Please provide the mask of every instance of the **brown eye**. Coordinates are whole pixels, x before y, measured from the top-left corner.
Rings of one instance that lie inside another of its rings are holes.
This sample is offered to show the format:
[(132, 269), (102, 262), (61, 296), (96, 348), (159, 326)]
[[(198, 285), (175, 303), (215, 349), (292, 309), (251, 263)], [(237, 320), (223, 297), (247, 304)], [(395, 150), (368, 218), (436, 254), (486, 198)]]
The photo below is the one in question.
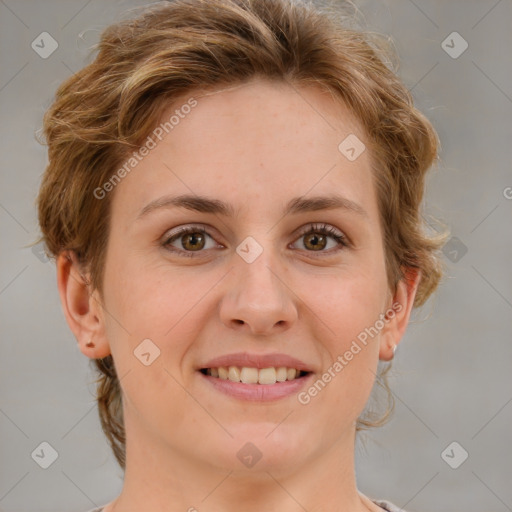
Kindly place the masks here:
[(196, 232), (192, 233), (189, 233), (181, 236), (181, 244), (183, 249), (195, 251), (204, 248), (205, 244), (205, 239), (204, 234)]
[(327, 244), (327, 237), (322, 234), (313, 233), (309, 233), (304, 236), (304, 246), (309, 249), (316, 251), (321, 250), (325, 248)]
[(306, 252), (315, 252), (331, 254), (343, 248), (349, 247), (349, 244), (344, 234), (333, 227), (325, 224), (315, 224), (310, 226), (305, 230), (303, 231), (298, 240), (303, 240), (299, 248), (308, 250)]
[(214, 239), (208, 234), (204, 228), (192, 226), (176, 230), (168, 235), (166, 235), (162, 243), (162, 246), (171, 252), (185, 256), (195, 256), (195, 253), (206, 253), (206, 249), (209, 249), (219, 247), (219, 245), (215, 243)]

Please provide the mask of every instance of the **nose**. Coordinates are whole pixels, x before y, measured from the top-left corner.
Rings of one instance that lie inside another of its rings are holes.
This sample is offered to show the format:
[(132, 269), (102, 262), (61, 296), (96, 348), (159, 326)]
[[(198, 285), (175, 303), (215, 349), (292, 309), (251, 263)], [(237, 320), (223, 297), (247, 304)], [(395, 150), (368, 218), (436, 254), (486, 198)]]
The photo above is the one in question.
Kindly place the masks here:
[(229, 328), (247, 332), (257, 335), (269, 335), (289, 329), (297, 319), (296, 296), (285, 283), (285, 271), (272, 264), (269, 259), (264, 257), (265, 252), (251, 264), (240, 259), (231, 273), (228, 290), (221, 301), (220, 312), (221, 320)]

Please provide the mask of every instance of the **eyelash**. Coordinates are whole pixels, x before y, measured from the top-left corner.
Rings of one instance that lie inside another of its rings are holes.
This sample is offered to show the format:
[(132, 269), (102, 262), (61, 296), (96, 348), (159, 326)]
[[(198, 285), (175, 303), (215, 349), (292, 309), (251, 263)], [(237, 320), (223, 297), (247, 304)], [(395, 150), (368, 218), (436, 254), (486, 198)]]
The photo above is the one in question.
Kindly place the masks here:
[[(196, 253), (204, 252), (204, 250), (200, 251), (185, 251), (171, 246), (170, 244), (184, 235), (194, 233), (200, 233), (211, 237), (205, 228), (201, 226), (189, 226), (181, 228), (170, 236), (165, 238), (162, 244), (163, 247), (173, 253), (187, 257), (198, 257)], [(298, 235), (297, 240), (309, 234), (323, 234), (332, 237), (338, 244), (344, 248), (348, 248), (349, 246), (346, 236), (328, 224), (312, 224), (305, 229)], [(327, 251), (318, 251), (321, 252), (330, 254), (332, 250)], [(305, 251), (313, 253), (317, 251)]]

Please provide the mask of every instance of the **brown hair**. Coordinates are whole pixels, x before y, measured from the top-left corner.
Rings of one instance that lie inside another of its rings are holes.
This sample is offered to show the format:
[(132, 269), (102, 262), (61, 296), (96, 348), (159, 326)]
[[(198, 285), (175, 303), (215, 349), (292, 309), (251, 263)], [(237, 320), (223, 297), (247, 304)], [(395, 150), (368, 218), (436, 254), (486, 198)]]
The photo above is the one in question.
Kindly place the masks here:
[[(90, 275), (92, 287), (101, 291), (109, 223), (110, 194), (100, 201), (93, 192), (104, 184), (157, 124), (163, 108), (178, 97), (196, 90), (241, 83), (256, 77), (285, 81), (295, 85), (317, 84), (325, 88), (348, 106), (362, 124), (375, 165), (373, 170), (377, 193), (389, 285), (393, 291), (408, 266), (422, 270), (422, 277), (413, 307), (422, 306), (438, 285), (443, 271), (439, 252), (448, 234), (427, 235), (420, 210), (425, 184), (425, 174), (437, 157), (437, 136), (429, 121), (414, 107), (410, 93), (386, 63), (389, 57), (368, 34), (345, 27), (337, 16), (342, 10), (293, 0), (176, 0), (151, 5), (136, 17), (109, 26), (102, 35), (97, 56), (91, 63), (65, 81), (57, 90), (55, 100), (45, 114), (43, 130), (48, 147), (49, 163), (44, 174), (38, 198), (39, 221), (47, 249), (54, 257), (64, 250), (73, 250)], [(125, 437), (120, 386), (112, 357), (95, 360), (99, 374), (97, 396), (101, 424), (121, 467), (125, 467)], [(358, 429), (381, 423), (359, 418)]]

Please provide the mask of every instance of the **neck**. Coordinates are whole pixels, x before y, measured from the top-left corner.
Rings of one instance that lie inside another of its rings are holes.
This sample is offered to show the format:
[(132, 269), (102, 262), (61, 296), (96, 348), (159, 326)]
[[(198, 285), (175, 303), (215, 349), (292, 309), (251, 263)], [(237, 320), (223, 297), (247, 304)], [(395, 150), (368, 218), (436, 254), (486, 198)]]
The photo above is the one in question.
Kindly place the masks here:
[(262, 510), (278, 510), (282, 512), (318, 512), (322, 510), (352, 512), (366, 512), (379, 509), (358, 493), (355, 480), (354, 459), (355, 428), (341, 436), (335, 445), (305, 460), (301, 458), (300, 448), (286, 463), (267, 465), (263, 463), (265, 457), (250, 469), (240, 469), (240, 464), (236, 458), (232, 467), (223, 467), (191, 458), (189, 454), (162, 444), (150, 436), (134, 422), (126, 421), (126, 465), (123, 489), (119, 497), (105, 508), (104, 512), (133, 512), (143, 510), (154, 512), (197, 512), (205, 510), (239, 511), (242, 503), (244, 512), (258, 512)]

